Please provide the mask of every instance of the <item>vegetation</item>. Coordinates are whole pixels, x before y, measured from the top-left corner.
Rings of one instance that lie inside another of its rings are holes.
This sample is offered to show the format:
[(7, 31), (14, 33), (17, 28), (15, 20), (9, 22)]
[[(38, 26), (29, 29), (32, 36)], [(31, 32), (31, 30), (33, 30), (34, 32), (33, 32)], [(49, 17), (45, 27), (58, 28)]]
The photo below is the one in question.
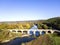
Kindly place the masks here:
[(54, 36), (53, 37), (50, 33), (49, 35), (42, 35), (40, 36), (36, 39), (30, 42), (26, 43), (26, 45), (60, 45), (60, 37), (56, 35)]
[[(55, 29), (60, 30), (60, 17), (55, 17), (57, 18), (52, 18), (47, 20), (43, 20), (33, 21), (19, 22), (0, 22), (0, 41), (1, 41), (8, 39), (13, 38), (17, 35), (16, 34), (10, 33), (9, 32), (7, 29), (29, 29), (35, 24), (37, 24), (39, 30), (40, 29)], [(38, 37), (37, 39), (32, 41), (26, 44), (29, 45), (60, 45), (60, 37), (59, 37), (55, 34), (56, 35), (53, 35), (49, 36), (51, 35), (46, 35)], [(19, 36), (20, 35), (21, 37), (21, 34), (17, 34)], [(12, 34), (12, 35), (11, 36), (11, 34)]]
[[(56, 34), (47, 34), (49, 35), (46, 34), (44, 35), (42, 35), (38, 37), (36, 37), (36, 39), (31, 41), (31, 42), (26, 43), (26, 45), (60, 45), (60, 36), (59, 36)], [(13, 38), (15, 38), (17, 36), (21, 36), (21, 34), (11, 33), (8, 32), (10, 31), (2, 30), (0, 33), (0, 42), (6, 40)]]
[(60, 17), (55, 17), (57, 18), (52, 18), (45, 21), (44, 24), (45, 24), (49, 27), (53, 29), (55, 29), (60, 30)]
[(56, 18), (51, 18), (47, 20), (46, 20), (43, 22), (38, 24), (38, 28), (47, 29), (53, 29), (60, 30), (60, 17), (54, 17)]
[(17, 22), (19, 21), (15, 22), (1, 22), (0, 25), (0, 29), (29, 29), (34, 25), (32, 24), (37, 24), (38, 28), (41, 29), (55, 29), (60, 30), (60, 17), (54, 17), (56, 18), (51, 18), (47, 20), (41, 20), (33, 21), (29, 21)]
[(10, 40), (17, 37), (21, 37), (23, 35), (20, 33), (12, 33), (7, 30), (1, 30), (0, 35), (0, 42), (4, 41), (5, 40)]
[(60, 45), (60, 37), (56, 36), (57, 37), (54, 37), (56, 45)]
[(27, 45), (55, 45), (55, 43), (53, 39), (51, 39), (53, 38), (48, 35), (43, 35), (34, 40), (26, 44)]
[(29, 29), (31, 27), (30, 24), (26, 23), (27, 24), (19, 24), (21, 23), (14, 24), (2, 23), (0, 25), (0, 29)]

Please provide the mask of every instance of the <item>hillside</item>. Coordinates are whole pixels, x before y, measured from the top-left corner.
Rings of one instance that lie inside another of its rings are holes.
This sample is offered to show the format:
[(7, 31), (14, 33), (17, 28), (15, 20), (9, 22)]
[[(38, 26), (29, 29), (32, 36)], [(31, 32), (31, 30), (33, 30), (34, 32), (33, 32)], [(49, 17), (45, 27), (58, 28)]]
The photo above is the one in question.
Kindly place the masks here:
[(55, 18), (51, 18), (47, 20), (36, 20), (24, 21), (12, 21), (0, 22), (0, 29), (16, 29), (14, 28), (20, 29), (24, 29), (22, 28), (27, 29), (28, 29), (32, 27), (34, 25), (32, 24), (37, 24), (38, 28), (41, 29), (55, 29), (60, 30), (60, 17), (53, 17)]
[(56, 18), (51, 18), (45, 21), (44, 23), (47, 25), (49, 26), (47, 27), (52, 27), (52, 29), (55, 29), (60, 30), (60, 17), (54, 17)]

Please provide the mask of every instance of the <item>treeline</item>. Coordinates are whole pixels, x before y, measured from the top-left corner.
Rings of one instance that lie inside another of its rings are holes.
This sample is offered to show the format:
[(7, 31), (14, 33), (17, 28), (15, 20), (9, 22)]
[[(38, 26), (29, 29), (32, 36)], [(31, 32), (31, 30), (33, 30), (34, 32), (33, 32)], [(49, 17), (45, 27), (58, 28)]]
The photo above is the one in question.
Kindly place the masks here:
[(60, 30), (60, 17), (54, 17), (56, 18), (52, 18), (45, 21), (44, 24), (45, 24), (49, 27), (53, 29), (55, 29)]
[(51, 18), (47, 20), (43, 20), (33, 21), (29, 21), (23, 22), (25, 21), (21, 22), (17, 22), (19, 23), (15, 22), (12, 23), (10, 22), (11, 23), (5, 22), (0, 23), (0, 29), (29, 29), (35, 24), (37, 24), (39, 30), (40, 29), (55, 29), (60, 30), (60, 17), (54, 17), (56, 18)]
[(1, 23), (0, 25), (0, 29), (28, 29), (32, 26), (28, 23), (24, 24), (17, 23), (15, 24), (13, 24)]

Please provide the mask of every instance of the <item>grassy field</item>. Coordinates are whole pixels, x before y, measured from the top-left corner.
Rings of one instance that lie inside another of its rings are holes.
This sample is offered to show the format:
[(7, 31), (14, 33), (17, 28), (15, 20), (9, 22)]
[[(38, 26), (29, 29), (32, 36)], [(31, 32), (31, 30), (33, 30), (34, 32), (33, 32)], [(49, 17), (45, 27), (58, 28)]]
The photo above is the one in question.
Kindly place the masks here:
[(18, 34), (14, 33), (10, 33), (10, 32), (6, 30), (2, 30), (0, 33), (0, 42), (5, 40), (9, 40), (17, 37), (21, 37), (22, 35), (23, 34), (17, 33)]
[(36, 37), (38, 38), (30, 42), (26, 43), (26, 45), (60, 45), (60, 37), (58, 36), (53, 36), (51, 34), (47, 35), (42, 35), (38, 37)]
[(55, 37), (54, 38), (56, 45), (60, 45), (60, 37), (57, 36)]
[(50, 38), (51, 36), (54, 41), (56, 45), (60, 45), (60, 36), (57, 36), (57, 34), (53, 34), (51, 35), (50, 33)]

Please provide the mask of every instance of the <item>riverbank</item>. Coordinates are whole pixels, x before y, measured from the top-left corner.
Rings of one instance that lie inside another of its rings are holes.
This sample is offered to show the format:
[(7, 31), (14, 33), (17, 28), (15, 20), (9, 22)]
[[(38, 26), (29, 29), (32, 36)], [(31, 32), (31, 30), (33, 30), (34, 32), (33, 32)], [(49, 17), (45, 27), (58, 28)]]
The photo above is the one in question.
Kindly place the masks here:
[(37, 37), (37, 39), (31, 41), (25, 44), (26, 45), (60, 45), (60, 36), (55, 36), (48, 34), (50, 35), (44, 35)]
[(60, 36), (55, 36), (48, 34), (50, 35), (45, 35), (47, 34), (43, 35), (42, 35), (38, 37), (32, 38), (34, 37), (24, 37), (20, 38), (22, 37), (17, 37), (10, 41), (5, 43), (0, 43), (0, 45), (60, 45)]
[(0, 44), (1, 45), (22, 45), (20, 44), (25, 43), (35, 39), (34, 37), (18, 37), (14, 38), (14, 39), (7, 42), (1, 43)]

